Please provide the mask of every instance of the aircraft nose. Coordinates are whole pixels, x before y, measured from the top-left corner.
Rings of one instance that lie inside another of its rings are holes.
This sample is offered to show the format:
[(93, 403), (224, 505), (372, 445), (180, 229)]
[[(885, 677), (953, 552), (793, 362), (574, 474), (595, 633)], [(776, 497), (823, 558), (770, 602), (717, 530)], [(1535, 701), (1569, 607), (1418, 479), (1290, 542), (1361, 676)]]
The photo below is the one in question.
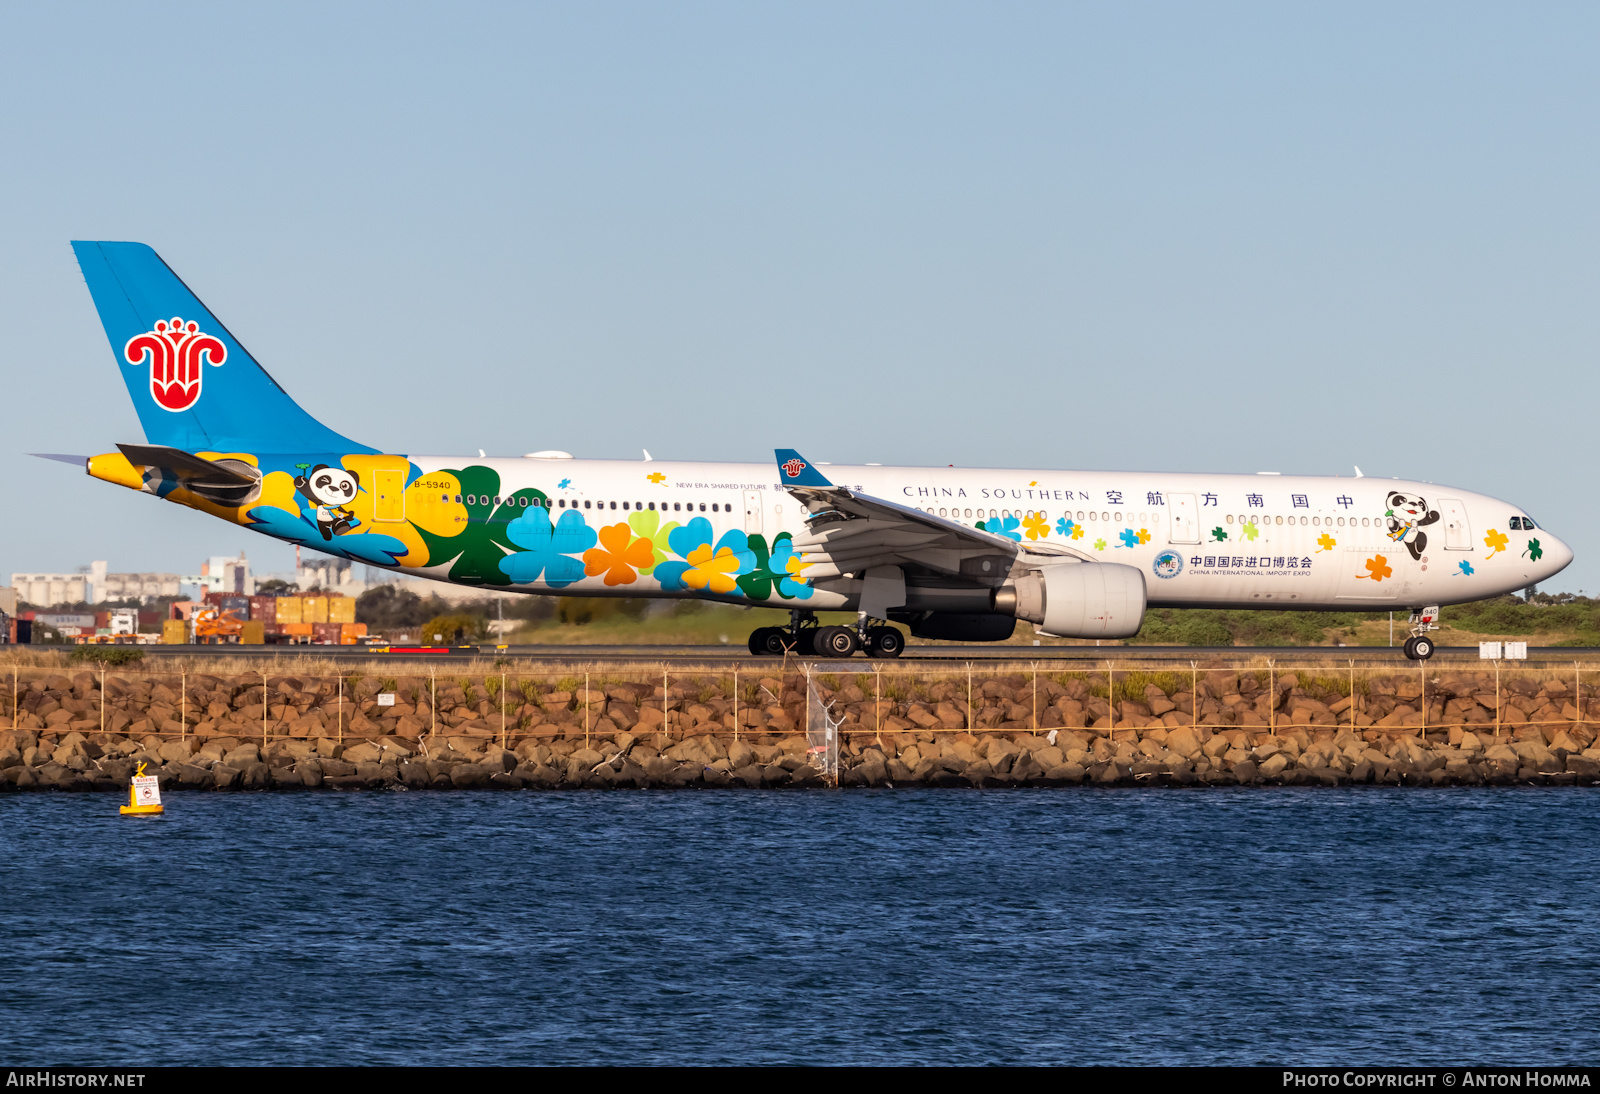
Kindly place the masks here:
[(1552, 535), (1548, 537), (1545, 547), (1542, 561), (1546, 572), (1541, 580), (1548, 578), (1558, 573), (1571, 563), (1574, 557), (1573, 551), (1565, 542)]

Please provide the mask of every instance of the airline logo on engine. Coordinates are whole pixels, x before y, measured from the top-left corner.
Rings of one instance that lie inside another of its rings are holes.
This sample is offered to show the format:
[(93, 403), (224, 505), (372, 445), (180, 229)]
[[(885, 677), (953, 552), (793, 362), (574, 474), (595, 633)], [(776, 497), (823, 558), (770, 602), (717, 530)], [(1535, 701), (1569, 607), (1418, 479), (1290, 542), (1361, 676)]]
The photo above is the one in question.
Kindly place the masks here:
[(202, 391), (203, 363), (219, 367), (226, 361), (227, 351), (223, 343), (212, 335), (201, 333), (196, 322), (174, 317), (171, 321), (159, 320), (153, 330), (130, 338), (124, 349), (124, 357), (129, 364), (136, 366), (149, 362), (151, 394), (158, 406), (173, 413), (188, 410), (198, 402)]

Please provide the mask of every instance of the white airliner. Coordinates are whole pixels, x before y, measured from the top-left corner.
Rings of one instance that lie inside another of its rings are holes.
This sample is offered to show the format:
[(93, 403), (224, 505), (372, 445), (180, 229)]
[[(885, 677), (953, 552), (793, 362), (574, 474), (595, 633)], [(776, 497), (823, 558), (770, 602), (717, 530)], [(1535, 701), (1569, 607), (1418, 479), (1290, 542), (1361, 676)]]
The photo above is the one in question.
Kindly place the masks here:
[[(1134, 636), (1148, 607), (1241, 607), (1289, 610), (1412, 610), (1417, 613), (1407, 656), (1431, 657), (1430, 625), (1437, 605), (1480, 600), (1544, 581), (1568, 565), (1573, 552), (1515, 505), (1454, 487), (1376, 478), (815, 465), (793, 450), (777, 450), (775, 464), (584, 460), (549, 450), (518, 459), (387, 454), (333, 432), (297, 406), (150, 248), (136, 243), (78, 242), (74, 248), (147, 438), (85, 461), (90, 475), (189, 506), (298, 545), (397, 571), (478, 587), (559, 595), (693, 598), (788, 609), (791, 625), (752, 633), (751, 652), (898, 656), (901, 621), (918, 637), (963, 641), (1003, 641), (1023, 619), (1050, 636), (1111, 639)], [(818, 627), (815, 611), (857, 612), (856, 627)]]

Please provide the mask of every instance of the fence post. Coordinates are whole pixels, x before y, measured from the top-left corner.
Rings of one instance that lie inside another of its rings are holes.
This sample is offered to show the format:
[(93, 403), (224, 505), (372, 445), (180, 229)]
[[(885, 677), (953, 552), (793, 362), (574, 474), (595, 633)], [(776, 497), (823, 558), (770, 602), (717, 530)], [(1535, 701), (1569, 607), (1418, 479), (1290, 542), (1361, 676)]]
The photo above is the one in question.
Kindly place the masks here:
[(1277, 702), (1275, 684), (1275, 663), (1268, 658), (1269, 672), (1269, 734), (1275, 737), (1275, 714)]
[(267, 684), (267, 677), (264, 671), (260, 673), (263, 679), (263, 705), (262, 728), (262, 748), (264, 752), (267, 747), (267, 736), (268, 732), (267, 719), (268, 707)]
[(19, 706), (18, 703), (18, 671), (16, 667), (13, 668), (13, 685), (12, 689), (13, 701), (12, 725), (15, 727), (17, 722)]
[(499, 697), (502, 710), (502, 749), (503, 751), (508, 743), (507, 720), (507, 714), (506, 709), (508, 701), (506, 689), (506, 674), (502, 672), (502, 688)]
[(1427, 722), (1427, 704), (1425, 662), (1419, 659), (1418, 663), (1421, 686), (1421, 694), (1422, 740), (1426, 742)]
[(1352, 658), (1349, 662), (1349, 674), (1350, 688), (1349, 692), (1350, 704), (1349, 710), (1351, 718), (1351, 731), (1353, 734), (1356, 729), (1354, 679), (1354, 663)]
[(1109, 723), (1108, 738), (1112, 745), (1116, 745), (1114, 735), (1116, 726), (1115, 717), (1114, 682), (1114, 664), (1109, 659), (1106, 663), (1108, 670), (1108, 719)]
[(1197, 679), (1197, 662), (1191, 661), (1191, 721), (1192, 727), (1198, 727)]
[(582, 702), (583, 714), (583, 720), (585, 739), (585, 747), (589, 747), (589, 705), (588, 694), (590, 689), (589, 684), (589, 672), (584, 673), (584, 685)]
[(437, 726), (437, 709), (435, 671), (430, 667), (430, 684), (429, 689), (430, 711), (430, 738), (436, 734)]
[(733, 701), (734, 731), (733, 739), (736, 743), (739, 739), (739, 728), (738, 705), (739, 692), (738, 691), (738, 671), (737, 663), (733, 673)]
[(336, 718), (336, 724), (337, 740), (342, 742), (342, 728), (343, 720), (342, 716), (343, 712), (342, 707), (342, 674), (336, 677), (337, 687)]
[(967, 698), (968, 710), (966, 714), (967, 731), (971, 733), (976, 729), (973, 715), (972, 664), (969, 660), (966, 665), (967, 671)]
[(1037, 664), (1036, 662), (1031, 665), (1032, 671), (1032, 728), (1036, 734), (1039, 728), (1037, 706)]
[(1495, 703), (1495, 735), (1497, 739), (1500, 734), (1501, 705), (1500, 694), (1500, 662), (1496, 658), (1495, 665), (1496, 684)]
[(670, 698), (669, 697), (669, 672), (667, 663), (663, 662), (663, 733), (667, 733), (668, 727)]
[(1581, 669), (1578, 662), (1574, 661), (1575, 679), (1575, 705), (1578, 711), (1577, 725), (1583, 725), (1584, 716), (1583, 699), (1581, 691)]
[(882, 745), (881, 736), (882, 723), (881, 700), (881, 667), (875, 664), (873, 668), (875, 681), (874, 707), (875, 711), (875, 738), (880, 746)]

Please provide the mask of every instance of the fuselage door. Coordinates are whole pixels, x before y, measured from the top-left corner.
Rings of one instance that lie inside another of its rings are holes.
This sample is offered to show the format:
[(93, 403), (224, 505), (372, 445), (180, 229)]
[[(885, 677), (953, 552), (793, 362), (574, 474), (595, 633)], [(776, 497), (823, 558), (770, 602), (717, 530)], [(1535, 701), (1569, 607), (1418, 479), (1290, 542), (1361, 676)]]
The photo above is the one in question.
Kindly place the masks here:
[(1438, 502), (1440, 517), (1444, 533), (1444, 546), (1446, 550), (1469, 550), (1473, 547), (1471, 530), (1464, 504), (1461, 500), (1452, 498), (1440, 498)]
[(745, 510), (744, 527), (747, 534), (763, 534), (762, 495), (758, 492), (747, 490), (744, 494), (744, 506)]
[(1170, 525), (1169, 534), (1169, 542), (1175, 544), (1196, 544), (1200, 543), (1198, 520), (1195, 495), (1168, 493), (1167, 498)]
[(378, 469), (373, 471), (374, 489), (374, 520), (380, 522), (398, 522), (404, 520), (404, 471)]

